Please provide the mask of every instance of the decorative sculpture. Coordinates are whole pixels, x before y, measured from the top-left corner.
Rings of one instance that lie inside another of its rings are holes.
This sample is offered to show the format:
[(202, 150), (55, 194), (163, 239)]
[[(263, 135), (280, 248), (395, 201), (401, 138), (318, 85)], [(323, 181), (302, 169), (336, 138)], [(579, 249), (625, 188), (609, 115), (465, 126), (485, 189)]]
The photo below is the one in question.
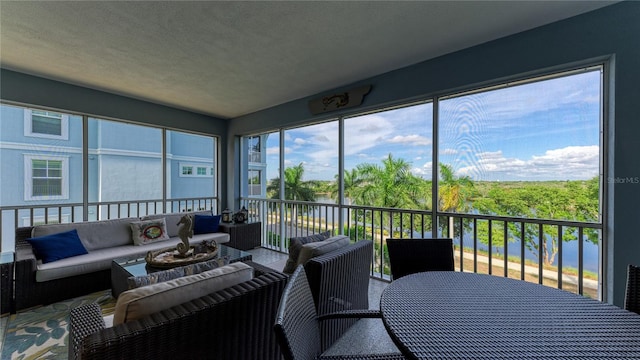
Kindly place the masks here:
[(182, 242), (177, 244), (176, 248), (178, 252), (181, 257), (186, 257), (188, 252), (189, 252), (190, 248), (189, 238), (193, 237), (192, 219), (190, 215), (184, 215), (177, 224), (178, 225), (182, 224), (178, 231), (178, 235)]

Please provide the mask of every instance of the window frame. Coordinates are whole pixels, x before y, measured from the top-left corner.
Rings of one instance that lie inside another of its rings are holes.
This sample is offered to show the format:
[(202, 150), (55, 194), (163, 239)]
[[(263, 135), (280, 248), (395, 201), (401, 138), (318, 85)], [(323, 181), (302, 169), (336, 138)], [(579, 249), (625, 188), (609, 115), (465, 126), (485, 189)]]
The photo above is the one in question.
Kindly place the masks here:
[(50, 139), (65, 140), (69, 140), (69, 115), (67, 114), (61, 113), (60, 123), (61, 129), (61, 135), (46, 134), (35, 132), (33, 130), (33, 111), (43, 111), (48, 113), (50, 112), (46, 110), (28, 109), (24, 109), (24, 137), (32, 137)]
[[(209, 169), (213, 169), (210, 165), (204, 164), (187, 163), (179, 162), (179, 177), (207, 178), (212, 178), (214, 175), (212, 170), (210, 171)], [(188, 168), (192, 169), (189, 174), (185, 174), (184, 170)], [(199, 169), (204, 169), (204, 173), (199, 173)]]
[[(24, 201), (57, 200), (69, 200), (69, 169), (70, 155), (60, 155), (56, 156), (52, 155), (24, 154)], [(53, 195), (33, 196), (33, 160), (57, 161), (61, 161), (61, 195)]]

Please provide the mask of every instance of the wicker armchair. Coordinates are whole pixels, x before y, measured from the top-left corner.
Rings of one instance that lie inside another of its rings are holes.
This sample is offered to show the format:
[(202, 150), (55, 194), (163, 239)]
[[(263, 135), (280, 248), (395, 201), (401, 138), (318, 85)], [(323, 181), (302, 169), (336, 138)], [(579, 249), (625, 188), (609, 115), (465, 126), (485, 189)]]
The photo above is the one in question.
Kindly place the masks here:
[(393, 279), (397, 279), (403, 276), (419, 272), (430, 271), (454, 271), (453, 243), (451, 238), (444, 238), (442, 239), (387, 239), (387, 246), (389, 254), (390, 268)]
[(245, 359), (263, 359), (278, 360), (282, 357), (272, 328), (279, 302), (287, 281), (287, 276), (279, 272), (260, 272), (265, 268), (251, 262), (246, 262), (257, 269), (256, 276), (251, 280), (136, 320), (106, 328), (98, 304), (85, 305), (71, 310), (69, 328), (69, 359)]
[(628, 268), (624, 309), (640, 314), (640, 266), (629, 265)]
[[(368, 288), (372, 262), (373, 244), (367, 239), (310, 259), (304, 266), (306, 274), (317, 313), (321, 316), (327, 314), (341, 311), (364, 310), (369, 309), (368, 296)], [(322, 351), (329, 347), (359, 319), (356, 318), (344, 318), (336, 320), (320, 322)]]
[[(404, 359), (384, 329), (378, 311), (349, 311), (318, 316), (304, 268), (299, 266), (291, 276), (283, 294), (279, 307), (274, 328), (284, 359), (288, 360), (311, 359)], [(323, 352), (319, 341), (320, 333), (319, 322), (333, 321), (342, 317), (357, 318), (362, 318), (327, 349)]]

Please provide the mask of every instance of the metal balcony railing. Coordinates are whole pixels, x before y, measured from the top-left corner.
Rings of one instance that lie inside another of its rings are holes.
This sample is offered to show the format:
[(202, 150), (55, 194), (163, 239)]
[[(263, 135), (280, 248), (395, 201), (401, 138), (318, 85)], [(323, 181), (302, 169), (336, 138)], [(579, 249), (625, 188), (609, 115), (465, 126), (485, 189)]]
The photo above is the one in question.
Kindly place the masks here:
[[(460, 271), (468, 271), (515, 278), (548, 285), (594, 298), (600, 298), (602, 273), (600, 244), (602, 225), (595, 223), (436, 212), (437, 224), (435, 231), (432, 222), (433, 214), (429, 211), (384, 208), (251, 198), (242, 200), (242, 205), (248, 208), (250, 222), (262, 222), (261, 243), (263, 247), (280, 252), (288, 252), (289, 238), (326, 231), (350, 236), (353, 241), (368, 239), (374, 241), (374, 253), (371, 276), (381, 280), (390, 280), (389, 261), (386, 246), (386, 238), (413, 238), (450, 237), (454, 239), (456, 268)], [(47, 223), (62, 223), (144, 216), (153, 214), (214, 209), (218, 208), (217, 197), (157, 200), (143, 200), (123, 202), (91, 202), (86, 205), (86, 220), (84, 203), (0, 207), (0, 243), (3, 251), (13, 251), (15, 228)]]
[(450, 237), (454, 239), (456, 268), (460, 271), (468, 271), (520, 279), (555, 287), (594, 298), (600, 298), (601, 265), (599, 246), (601, 237), (602, 225), (598, 223), (436, 212), (437, 224), (435, 231), (432, 223), (433, 215), (430, 211), (396, 209), (308, 202), (247, 198), (241, 203), (249, 209), (249, 222), (262, 222), (262, 247), (288, 253), (289, 238), (327, 231), (350, 236), (353, 241), (368, 239), (374, 242), (374, 258), (370, 276), (383, 280), (390, 280), (389, 260), (386, 245), (386, 238), (413, 238)]

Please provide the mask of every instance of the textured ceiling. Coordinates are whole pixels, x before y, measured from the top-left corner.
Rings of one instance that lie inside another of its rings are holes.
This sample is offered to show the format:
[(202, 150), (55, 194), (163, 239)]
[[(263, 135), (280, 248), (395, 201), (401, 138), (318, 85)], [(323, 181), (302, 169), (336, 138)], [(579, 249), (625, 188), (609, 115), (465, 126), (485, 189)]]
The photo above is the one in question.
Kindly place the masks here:
[(589, 11), (613, 3), (609, 1), (487, 1), (299, 2), (146, 2), (97, 1), (69, 2), (55, 1), (14, 2), (0, 1), (0, 65), (4, 68), (224, 118), (232, 118), (327, 90), (448, 53)]

